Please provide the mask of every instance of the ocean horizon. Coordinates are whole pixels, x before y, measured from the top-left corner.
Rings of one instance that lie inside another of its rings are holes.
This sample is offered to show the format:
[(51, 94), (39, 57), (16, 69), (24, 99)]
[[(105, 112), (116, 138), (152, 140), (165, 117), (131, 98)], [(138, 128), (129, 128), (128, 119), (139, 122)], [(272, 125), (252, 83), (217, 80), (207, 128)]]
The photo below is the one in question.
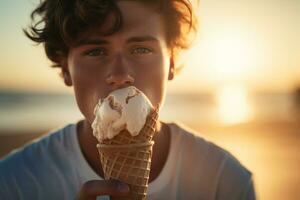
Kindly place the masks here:
[[(0, 94), (0, 134), (4, 134), (8, 131), (24, 131), (24, 132), (40, 130), (48, 130), (52, 128), (62, 126), (68, 123), (74, 123), (83, 118), (76, 104), (75, 97), (71, 94), (28, 93), (24, 92), (12, 92), (2, 91)], [(161, 111), (160, 118), (165, 121), (173, 121), (191, 124), (222, 124), (219, 115), (219, 106), (213, 94), (202, 94), (167, 94), (165, 103)], [(248, 97), (251, 107), (251, 116), (242, 121), (237, 123), (263, 122), (278, 121), (290, 122), (294, 121), (299, 114), (299, 106), (295, 101), (293, 94), (273, 93), (260, 93)], [(227, 108), (230, 116), (236, 114), (240, 108), (228, 104)]]

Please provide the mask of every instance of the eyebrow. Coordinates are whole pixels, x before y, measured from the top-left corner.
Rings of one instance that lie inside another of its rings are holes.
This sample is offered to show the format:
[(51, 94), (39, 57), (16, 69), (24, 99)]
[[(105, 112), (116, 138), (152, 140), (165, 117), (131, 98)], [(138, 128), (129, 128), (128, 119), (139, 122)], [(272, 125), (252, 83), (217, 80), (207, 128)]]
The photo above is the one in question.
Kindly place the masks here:
[(158, 39), (152, 36), (137, 36), (129, 38), (126, 42), (128, 43), (137, 42), (142, 42), (151, 41), (158, 42)]
[[(78, 46), (89, 45), (102, 45), (109, 44), (109, 41), (104, 39), (99, 39), (87, 38), (85, 39), (79, 40), (76, 44), (77, 48)], [(147, 36), (147, 35), (145, 36), (137, 36), (131, 37), (126, 40), (126, 43), (145, 42), (149, 41), (158, 42), (158, 39), (152, 36)]]
[(110, 43), (106, 40), (100, 39), (90, 39), (86, 38), (86, 39), (79, 40), (76, 44), (76, 48), (77, 47), (85, 45), (102, 45)]

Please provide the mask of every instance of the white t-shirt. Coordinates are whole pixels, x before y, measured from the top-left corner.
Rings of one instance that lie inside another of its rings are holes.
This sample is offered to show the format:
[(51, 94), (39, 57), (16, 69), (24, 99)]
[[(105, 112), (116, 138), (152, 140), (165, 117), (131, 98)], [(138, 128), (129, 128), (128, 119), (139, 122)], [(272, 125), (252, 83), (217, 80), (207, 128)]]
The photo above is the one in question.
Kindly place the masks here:
[[(148, 193), (148, 200), (191, 199), (211, 200), (215, 199), (234, 200), (241, 199), (250, 200), (255, 199), (251, 173), (238, 162), (231, 154), (210, 142), (207, 141), (193, 133), (173, 123), (169, 123), (171, 134), (170, 151), (166, 162), (161, 172), (157, 178), (149, 184)], [(102, 178), (94, 172), (85, 159), (79, 146), (75, 124), (71, 124), (32, 142), (23, 147), (12, 152), (0, 161), (0, 199), (10, 200), (11, 199), (22, 199), (29, 200), (40, 199), (45, 200), (62, 199), (66, 200), (75, 198), (81, 187), (87, 181)], [(96, 198), (102, 200), (110, 198), (106, 196)]]

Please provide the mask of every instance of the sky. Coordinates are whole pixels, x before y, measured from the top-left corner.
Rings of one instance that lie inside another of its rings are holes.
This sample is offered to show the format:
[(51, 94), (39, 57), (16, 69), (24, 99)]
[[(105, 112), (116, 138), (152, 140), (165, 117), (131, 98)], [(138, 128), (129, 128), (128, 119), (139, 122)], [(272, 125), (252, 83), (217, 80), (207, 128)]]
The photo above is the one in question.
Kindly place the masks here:
[[(241, 85), (249, 90), (289, 92), (300, 84), (300, 0), (202, 0), (197, 11), (199, 17), (200, 27), (197, 39), (192, 49), (184, 55), (185, 68), (175, 79), (169, 83), (169, 90), (175, 92), (205, 92), (216, 90), (225, 85)], [(50, 63), (45, 56), (42, 46), (37, 46), (26, 38), (22, 32), (22, 28), (29, 24), (29, 15), (39, 0), (24, 0), (20, 1), (0, 1), (0, 25), (1, 29), (0, 46), (0, 89), (28, 91), (59, 92), (72, 91), (65, 87), (58, 74), (58, 70), (50, 68)]]

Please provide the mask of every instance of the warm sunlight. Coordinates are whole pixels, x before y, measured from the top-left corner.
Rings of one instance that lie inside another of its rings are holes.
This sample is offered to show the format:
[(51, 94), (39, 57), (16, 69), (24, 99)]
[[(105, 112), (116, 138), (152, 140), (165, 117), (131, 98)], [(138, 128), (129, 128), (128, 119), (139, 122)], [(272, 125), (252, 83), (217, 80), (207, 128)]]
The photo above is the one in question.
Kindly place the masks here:
[(220, 76), (227, 78), (231, 77), (235, 78), (241, 75), (245, 75), (248, 66), (251, 62), (250, 56), (251, 54), (250, 44), (248, 44), (246, 39), (235, 37), (233, 36), (229, 37), (229, 36), (225, 37), (223, 36), (213, 42), (211, 46), (210, 52), (212, 57), (211, 62), (213, 68), (218, 74)]
[(257, 43), (259, 39), (254, 36), (256, 35), (250, 35), (246, 33), (242, 30), (227, 30), (223, 29), (215, 32), (214, 34), (210, 33), (203, 32), (202, 36), (207, 39), (202, 41), (197, 42), (195, 46), (189, 54), (190, 60), (189, 66), (201, 66), (207, 70), (211, 77), (212, 81), (216, 82), (217, 81), (225, 82), (234, 80), (235, 81), (239, 81), (243, 80), (247, 77), (256, 72), (255, 68), (259, 61), (260, 53), (258, 49), (255, 50), (255, 43)]
[(229, 125), (244, 122), (250, 120), (252, 116), (252, 112), (250, 104), (248, 99), (248, 95), (247, 90), (243, 86), (237, 85), (230, 85), (222, 87), (220, 90), (218, 90), (216, 94), (216, 98), (218, 106), (218, 111), (221, 123)]

